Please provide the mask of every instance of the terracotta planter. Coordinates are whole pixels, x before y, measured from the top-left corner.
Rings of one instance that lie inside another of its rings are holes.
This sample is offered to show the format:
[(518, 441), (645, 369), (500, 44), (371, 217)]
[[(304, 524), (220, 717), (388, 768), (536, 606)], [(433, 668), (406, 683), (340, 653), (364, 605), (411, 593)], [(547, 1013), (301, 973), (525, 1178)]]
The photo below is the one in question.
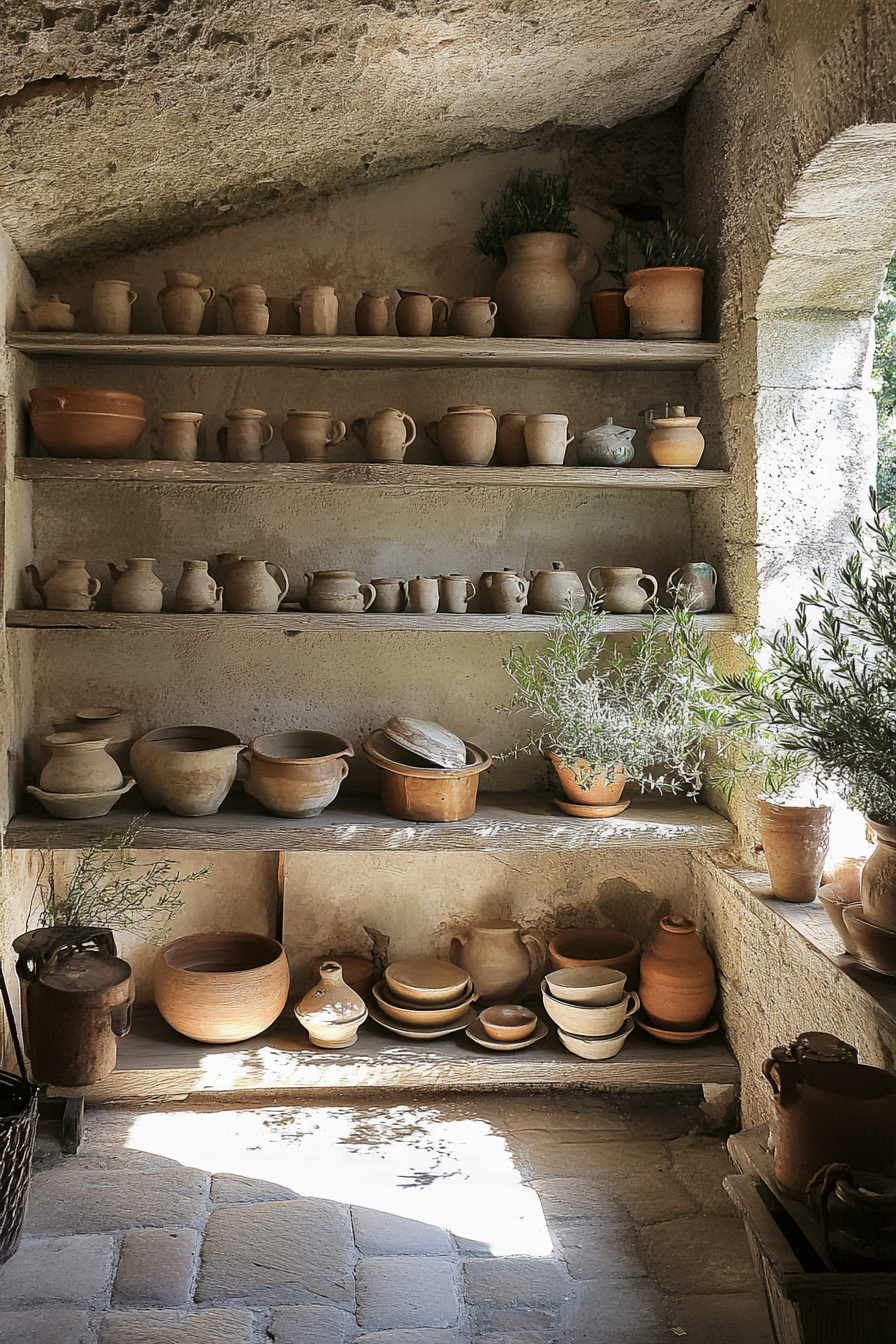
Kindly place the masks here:
[(30, 390), (29, 416), (37, 439), (50, 456), (63, 458), (108, 459), (120, 457), (135, 446), (146, 423), (142, 398), (128, 393), (78, 386), (47, 386)]
[(629, 311), (625, 301), (625, 292), (620, 289), (597, 291), (590, 296), (589, 301), (597, 337), (603, 339), (628, 339), (630, 329)]
[(814, 807), (783, 806), (760, 800), (759, 805), (761, 837), (773, 893), (779, 899), (795, 903), (813, 902), (818, 893), (828, 849), (832, 808), (828, 806)]
[(466, 932), (451, 939), (450, 959), (470, 975), (475, 990), (483, 1004), (512, 1002), (530, 979), (542, 969), (546, 954), (545, 942), (539, 933), (521, 931), (517, 922), (502, 920), (476, 921)]
[(896, 826), (886, 826), (866, 816), (865, 821), (875, 836), (875, 848), (866, 861), (862, 870), (860, 891), (864, 917), (867, 921), (896, 933)]
[(597, 260), (586, 244), (566, 233), (537, 232), (508, 237), (503, 244), (508, 263), (495, 285), (495, 295), (505, 335), (516, 337), (569, 338), (581, 305), (581, 287), (597, 270)]
[(165, 808), (177, 816), (203, 816), (215, 814), (236, 778), (238, 756), (243, 747), (241, 739), (229, 731), (203, 726), (187, 726), (157, 729), (141, 737), (131, 749), (130, 764), (146, 803), (153, 808)]
[(455, 770), (421, 767), (418, 758), (392, 742), (380, 730), (370, 735), (363, 744), (364, 753), (379, 768), (382, 803), (386, 814), (407, 820), (441, 822), (464, 820), (475, 813), (479, 775), (491, 765), (491, 757), (482, 749), (465, 742), (468, 764), (462, 769)]
[(552, 970), (589, 966), (600, 966), (625, 972), (627, 989), (637, 988), (641, 946), (639, 940), (625, 933), (610, 929), (586, 927), (558, 932), (548, 944)]
[(651, 420), (652, 427), (647, 439), (647, 452), (657, 467), (692, 468), (698, 465), (703, 455), (705, 440), (698, 428), (701, 418), (697, 416), (686, 416), (682, 406), (673, 406), (668, 417), (655, 418)]
[(624, 300), (630, 311), (630, 336), (635, 339), (699, 340), (702, 332), (702, 305), (703, 269), (691, 267), (657, 267), (638, 270), (627, 275)]
[(119, 789), (123, 783), (122, 773), (114, 759), (105, 752), (107, 739), (84, 740), (78, 733), (57, 733), (46, 738), (45, 743), (51, 750), (50, 759), (41, 772), (40, 787), (46, 792), (68, 794), (90, 794)]
[(286, 1004), (289, 990), (289, 969), (283, 946), (272, 938), (248, 932), (197, 933), (172, 941), (161, 949), (154, 967), (153, 990), (160, 1013), (175, 1030), (192, 1039), (210, 1043), (229, 1043), (248, 1039), (267, 1029), (277, 1018)]
[(354, 755), (351, 743), (336, 735), (308, 730), (299, 730), (267, 734), (257, 737), (242, 755), (248, 766), (248, 773), (244, 781), (245, 790), (275, 815), (287, 817), (314, 817), (334, 801), (349, 770), (346, 758)]
[(668, 1031), (683, 1032), (697, 1031), (702, 1027), (713, 1006), (717, 990), (714, 965), (697, 934), (695, 923), (683, 917), (670, 916), (662, 919), (657, 933), (642, 953), (640, 967), (640, 994), (644, 1010), (654, 1025)]
[(605, 773), (596, 772), (591, 783), (586, 786), (581, 782), (589, 768), (589, 763), (583, 759), (579, 760), (574, 769), (566, 765), (550, 750), (548, 754), (557, 774), (566, 797), (571, 801), (595, 806), (612, 805), (618, 802), (622, 794), (626, 781), (626, 774), (622, 763), (617, 763), (612, 781), (608, 782)]

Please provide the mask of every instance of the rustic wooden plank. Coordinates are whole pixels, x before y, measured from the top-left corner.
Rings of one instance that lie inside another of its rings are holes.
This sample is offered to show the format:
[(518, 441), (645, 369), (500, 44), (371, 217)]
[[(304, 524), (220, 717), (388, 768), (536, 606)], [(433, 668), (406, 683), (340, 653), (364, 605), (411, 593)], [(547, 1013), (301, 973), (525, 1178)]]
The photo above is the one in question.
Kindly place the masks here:
[(138, 804), (117, 807), (104, 818), (68, 821), (50, 818), (36, 803), (11, 819), (4, 835), (6, 848), (77, 849), (98, 835), (118, 831), (136, 814), (145, 817), (134, 846), (143, 849), (357, 852), (408, 851), (412, 852), (573, 850), (671, 848), (681, 850), (729, 848), (737, 835), (733, 825), (707, 807), (686, 801), (635, 797), (627, 810), (615, 818), (593, 821), (568, 817), (555, 807), (550, 794), (480, 792), (478, 808), (471, 819), (450, 823), (413, 823), (385, 816), (376, 797), (343, 795), (317, 818), (294, 819), (274, 817), (247, 795), (235, 791), (215, 816), (184, 819), (165, 812), (140, 812)]
[(719, 357), (720, 345), (708, 342), (575, 339), (565, 340), (490, 338), (485, 340), (451, 337), (418, 338), (384, 337), (209, 336), (135, 335), (125, 336), (82, 333), (48, 333), (12, 332), (8, 337), (9, 345), (33, 358), (60, 359), (72, 358), (105, 363), (199, 365), (276, 365), (327, 368), (427, 368), (453, 366), (509, 368), (638, 369), (692, 368)]
[(283, 463), (178, 462), (136, 459), (59, 459), (47, 457), (16, 458), (15, 477), (37, 483), (83, 481), (125, 484), (171, 484), (283, 486), (321, 485), (350, 487), (369, 486), (414, 490), (487, 488), (689, 490), (726, 487), (731, 483), (730, 472), (696, 469), (554, 467), (462, 467), (415, 463), (367, 463), (363, 462)]
[(781, 1190), (774, 1176), (774, 1158), (770, 1146), (769, 1126), (764, 1123), (747, 1128), (730, 1136), (727, 1145), (732, 1162), (743, 1175), (760, 1182), (769, 1190), (794, 1221), (822, 1261), (832, 1270), (818, 1225), (805, 1204), (787, 1197)]

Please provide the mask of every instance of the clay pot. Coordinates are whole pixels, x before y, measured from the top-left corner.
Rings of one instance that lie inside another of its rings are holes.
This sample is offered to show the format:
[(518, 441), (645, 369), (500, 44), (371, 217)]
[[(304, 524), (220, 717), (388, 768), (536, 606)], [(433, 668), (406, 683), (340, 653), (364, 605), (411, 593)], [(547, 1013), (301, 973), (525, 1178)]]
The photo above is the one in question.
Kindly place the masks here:
[(375, 592), (375, 597), (370, 610), (376, 613), (390, 614), (402, 612), (407, 604), (408, 588), (407, 581), (396, 578), (377, 578), (370, 580)]
[(446, 1005), (428, 1008), (422, 1007), (415, 1003), (410, 1004), (402, 998), (395, 998), (384, 980), (373, 986), (373, 996), (378, 1006), (386, 1016), (397, 1022), (413, 1027), (421, 1028), (446, 1026), (465, 1016), (478, 996), (470, 986), (465, 994)]
[(452, 962), (467, 972), (482, 1003), (505, 1003), (514, 999), (530, 978), (540, 971), (546, 956), (545, 944), (541, 935), (533, 932), (522, 933), (517, 923), (505, 920), (475, 921), (477, 922), (451, 940), (450, 955)]
[(438, 611), (439, 603), (439, 579), (435, 577), (424, 577), (418, 576), (408, 582), (408, 598), (409, 610), (416, 614), (432, 614)]
[(227, 424), (219, 429), (216, 437), (219, 448), (225, 455), (227, 462), (259, 462), (262, 457), (262, 449), (270, 443), (274, 433), (273, 426), (266, 420), (264, 411), (253, 408), (231, 408), (226, 411)]
[(584, 759), (578, 761), (575, 768), (565, 765), (557, 755), (549, 751), (548, 755), (554, 767), (565, 794), (571, 802), (595, 806), (613, 805), (619, 801), (626, 783), (626, 772), (621, 762), (617, 762), (612, 774), (612, 779), (608, 780), (606, 771), (595, 770), (589, 781), (590, 764)]
[(277, 611), (286, 594), (289, 584), (288, 576), (283, 568), (273, 562), (242, 558), (233, 562), (227, 569), (223, 584), (223, 603), (225, 611), (261, 614), (271, 614)]
[(493, 334), (498, 306), (493, 300), (487, 296), (455, 300), (448, 323), (448, 336), (475, 338), (488, 338)]
[(54, 733), (65, 733), (77, 736), (78, 740), (87, 741), (104, 740), (106, 744), (105, 750), (116, 762), (124, 775), (129, 770), (129, 752), (134, 739), (132, 715), (117, 707), (88, 707), (78, 708), (71, 719), (54, 722)]
[(439, 596), (439, 609), (443, 612), (457, 614), (465, 614), (468, 604), (476, 594), (476, 587), (468, 575), (443, 575), (438, 578)]
[(442, 1007), (455, 1004), (461, 999), (469, 998), (473, 992), (469, 974), (458, 970), (451, 962), (437, 959), (410, 959), (392, 963), (385, 968), (384, 977), (386, 985), (395, 1002), (410, 1004), (422, 1008)]
[(150, 431), (150, 443), (153, 454), (159, 459), (182, 461), (197, 461), (199, 454), (199, 438), (203, 414), (194, 412), (160, 412), (161, 432), (154, 430)]
[(373, 962), (365, 958), (351, 954), (344, 954), (338, 951), (332, 951), (325, 955), (316, 957), (311, 963), (312, 981), (319, 980), (321, 967), (327, 963), (336, 963), (340, 966), (345, 984), (361, 996), (368, 994), (372, 988), (377, 972)]
[(418, 757), (395, 744), (379, 730), (370, 735), (363, 744), (364, 753), (379, 769), (383, 809), (388, 815), (407, 820), (441, 822), (464, 820), (475, 813), (479, 774), (490, 767), (491, 759), (487, 752), (466, 742), (467, 766), (456, 770), (420, 766)]
[(864, 864), (861, 879), (861, 900), (865, 919), (869, 922), (896, 933), (896, 827), (883, 825), (866, 816), (864, 820), (875, 836), (875, 848)]
[(48, 580), (42, 581), (36, 565), (28, 565), (26, 569), (47, 610), (85, 611), (93, 609), (95, 600), (101, 589), (101, 581), (88, 575), (85, 560), (57, 560), (55, 573)]
[(29, 411), (31, 423), (39, 443), (51, 457), (109, 459), (119, 457), (135, 446), (146, 423), (142, 398), (128, 393), (77, 386), (47, 386), (31, 389)]
[(511, 569), (484, 575), (479, 587), (480, 595), (495, 614), (510, 614), (522, 612), (528, 599), (529, 584)]
[(290, 460), (294, 462), (320, 462), (328, 460), (327, 448), (346, 439), (346, 427), (343, 421), (332, 419), (329, 411), (311, 411), (287, 410), (287, 419), (281, 430), (281, 435), (289, 453)]
[(333, 287), (325, 285), (305, 286), (294, 302), (294, 306), (300, 317), (300, 335), (305, 336), (334, 336), (338, 328), (338, 300)]
[(146, 803), (152, 808), (164, 808), (178, 816), (206, 816), (216, 813), (236, 778), (238, 756), (243, 747), (241, 739), (229, 731), (203, 726), (186, 726), (153, 730), (142, 737), (131, 747), (130, 764)]
[(863, 967), (890, 978), (896, 978), (896, 932), (868, 920), (860, 903), (842, 905), (842, 918), (845, 931), (844, 946), (848, 937), (851, 945), (846, 949), (853, 952)]
[(131, 328), (132, 308), (138, 297), (137, 291), (130, 287), (130, 282), (119, 280), (100, 280), (92, 283), (92, 318), (93, 330), (98, 333), (128, 334)]
[(524, 437), (528, 460), (531, 465), (563, 465), (568, 445), (573, 441), (573, 436), (568, 433), (568, 419), (565, 415), (545, 414), (527, 415), (524, 426)]
[(536, 1014), (523, 1006), (514, 1004), (505, 1004), (488, 1008), (479, 1014), (479, 1021), (487, 1036), (499, 1042), (510, 1043), (526, 1039), (534, 1033), (538, 1025), (538, 1018)]
[(773, 895), (779, 899), (795, 903), (810, 903), (817, 896), (828, 850), (832, 810), (831, 806), (809, 807), (782, 806), (760, 799), (759, 804), (761, 842), (769, 871)]
[(520, 412), (510, 412), (502, 415), (499, 419), (496, 434), (496, 456), (499, 464), (506, 467), (523, 466), (528, 464), (524, 430), (526, 415)]
[(382, 296), (363, 291), (362, 295), (355, 308), (355, 325), (357, 335), (371, 337), (383, 336), (387, 333), (389, 318), (387, 296)]
[(581, 286), (597, 272), (598, 262), (590, 248), (567, 233), (537, 232), (509, 237), (503, 242), (508, 264), (496, 283), (495, 292), (505, 334), (515, 337), (570, 337), (581, 304)]
[(807, 1202), (821, 1228), (827, 1255), (837, 1272), (846, 1273), (875, 1271), (892, 1273), (896, 1268), (896, 1181), (872, 1171), (856, 1172), (849, 1165), (836, 1163), (822, 1168), (807, 1186)]
[[(715, 605), (718, 576), (714, 566), (705, 562), (689, 562), (672, 571), (667, 582), (667, 593), (674, 594), (677, 588), (682, 589), (682, 596), (687, 600), (689, 609), (695, 612), (711, 611)], [(680, 576), (676, 581), (676, 575)]]
[(325, 962), (320, 968), (320, 978), (295, 1008), (296, 1017), (308, 1033), (313, 1045), (326, 1048), (343, 1048), (356, 1042), (358, 1029), (369, 1013), (362, 998), (344, 982), (341, 966), (335, 962)]
[(396, 309), (395, 318), (396, 329), (399, 336), (408, 337), (431, 337), (434, 323), (438, 319), (436, 310), (441, 309), (441, 320), (447, 320), (449, 305), (445, 298), (412, 289), (398, 288), (400, 299)]
[(681, 1032), (697, 1031), (702, 1027), (714, 1004), (717, 990), (714, 964), (697, 934), (694, 922), (684, 917), (670, 916), (661, 920), (659, 930), (643, 950), (640, 965), (640, 993), (644, 1011), (654, 1025), (668, 1031)]
[(588, 431), (580, 437), (576, 445), (576, 454), (579, 465), (594, 467), (615, 467), (627, 465), (635, 458), (633, 440), (636, 430), (614, 424), (612, 417), (608, 417), (598, 426)]
[[(588, 582), (601, 591), (604, 609), (609, 612), (637, 614), (641, 612), (655, 599), (657, 592), (657, 583), (655, 578), (635, 567), (602, 567), (594, 566), (588, 573)], [(641, 586), (642, 580), (652, 583), (652, 592), (648, 595)], [(592, 577), (596, 569), (599, 575), (600, 583), (594, 584)]]
[(183, 564), (183, 571), (175, 592), (175, 611), (183, 613), (207, 613), (214, 612), (223, 593), (223, 588), (218, 587), (208, 571), (208, 562), (201, 560), (185, 560)]
[(548, 946), (552, 970), (589, 966), (600, 966), (625, 972), (627, 989), (637, 988), (641, 944), (636, 938), (619, 931), (601, 928), (577, 928), (555, 934)]
[(201, 287), (201, 278), (183, 270), (164, 270), (165, 286), (157, 296), (165, 329), (168, 334), (198, 335), (207, 306), (216, 293), (213, 287)]
[(359, 584), (355, 572), (338, 570), (309, 573), (304, 575), (307, 587), (305, 603), (309, 611), (323, 613), (358, 614), (367, 610), (372, 606), (376, 596), (375, 588), (368, 584)]
[(536, 613), (554, 615), (566, 610), (580, 611), (584, 606), (586, 601), (585, 589), (576, 571), (566, 571), (562, 562), (552, 562), (551, 570), (534, 570), (530, 572), (529, 609)]
[(66, 332), (74, 329), (78, 310), (72, 310), (69, 304), (60, 300), (57, 294), (51, 294), (48, 299), (36, 301), (26, 307), (22, 306), (21, 311), (25, 315), (28, 327), (31, 331), (54, 332)]
[(249, 769), (243, 783), (246, 791), (275, 815), (287, 817), (311, 817), (319, 815), (336, 797), (349, 769), (345, 758), (354, 756), (352, 745), (336, 735), (308, 730), (295, 730), (262, 735), (253, 740), (249, 749), (241, 754)]
[(83, 794), (57, 793), (47, 792), (34, 785), (27, 785), (27, 792), (37, 799), (51, 816), (64, 819), (91, 819), (107, 815), (114, 805), (135, 785), (134, 778), (128, 778), (119, 789)]
[(705, 447), (705, 440), (697, 427), (700, 423), (700, 416), (686, 416), (683, 406), (671, 406), (669, 417), (652, 419), (653, 427), (647, 438), (647, 451), (657, 467), (692, 468), (699, 464)]
[(88, 794), (120, 789), (123, 783), (123, 775), (117, 763), (106, 751), (107, 739), (84, 740), (78, 733), (57, 733), (46, 738), (43, 743), (51, 749), (51, 755), (40, 776), (40, 788), (49, 793)]
[(656, 267), (635, 271), (627, 275), (624, 301), (630, 310), (630, 335), (633, 339), (700, 340), (702, 328), (702, 293), (704, 272), (702, 268), (686, 267)]
[(153, 987), (156, 1004), (165, 1021), (184, 1036), (207, 1043), (230, 1043), (249, 1039), (270, 1027), (284, 1009), (289, 994), (289, 969), (283, 946), (272, 938), (249, 932), (195, 933), (170, 942), (161, 949), (154, 966)]
[(222, 296), (230, 306), (234, 334), (264, 336), (269, 329), (270, 313), (266, 305), (266, 295), (263, 288), (255, 283), (236, 287), (232, 291), (222, 292)]
[(355, 419), (351, 430), (364, 446), (368, 460), (374, 462), (402, 462), (407, 449), (416, 439), (416, 425), (412, 418), (404, 412), (395, 408), (386, 408), (376, 411), (372, 417)]
[(113, 581), (111, 596), (111, 609), (116, 612), (153, 613), (161, 611), (163, 599), (164, 586), (152, 568), (157, 561), (153, 557), (129, 558), (125, 569), (110, 561), (109, 568)]
[(594, 292), (590, 296), (589, 301), (597, 337), (603, 339), (625, 339), (629, 337), (630, 326), (628, 309), (625, 299), (625, 292), (619, 288)]
[(497, 422), (493, 413), (489, 408), (478, 406), (450, 407), (440, 421), (431, 421), (427, 427), (427, 435), (439, 448), (445, 462), (450, 465), (488, 465), (494, 453), (497, 433)]

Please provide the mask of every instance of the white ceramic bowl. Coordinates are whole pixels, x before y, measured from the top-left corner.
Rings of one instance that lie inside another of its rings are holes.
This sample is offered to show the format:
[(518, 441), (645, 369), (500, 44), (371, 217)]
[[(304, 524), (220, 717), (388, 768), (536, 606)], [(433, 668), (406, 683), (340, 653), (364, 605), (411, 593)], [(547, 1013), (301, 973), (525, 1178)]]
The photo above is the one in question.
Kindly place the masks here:
[(640, 1000), (637, 993), (631, 992), (617, 1003), (605, 1006), (593, 1006), (567, 1003), (550, 995), (546, 979), (542, 984), (543, 1001), (546, 1011), (561, 1030), (585, 1037), (609, 1037), (619, 1031), (624, 1021), (640, 1008)]
[(545, 977), (549, 991), (554, 998), (568, 1002), (596, 1006), (608, 1006), (619, 1002), (624, 998), (626, 978), (625, 972), (601, 966), (583, 966), (550, 971)]
[(321, 1022), (317, 1015), (306, 1016), (296, 1012), (297, 1019), (307, 1032), (313, 1045), (326, 1048), (343, 1048), (355, 1043), (359, 1028), (367, 1018), (368, 1012), (366, 1008), (363, 1013), (347, 1021), (335, 1023)]
[(628, 1036), (633, 1029), (634, 1024), (630, 1018), (625, 1023), (621, 1030), (609, 1037), (595, 1037), (581, 1036), (561, 1030), (558, 1033), (563, 1044), (572, 1053), (589, 1060), (600, 1060), (612, 1058), (621, 1050)]

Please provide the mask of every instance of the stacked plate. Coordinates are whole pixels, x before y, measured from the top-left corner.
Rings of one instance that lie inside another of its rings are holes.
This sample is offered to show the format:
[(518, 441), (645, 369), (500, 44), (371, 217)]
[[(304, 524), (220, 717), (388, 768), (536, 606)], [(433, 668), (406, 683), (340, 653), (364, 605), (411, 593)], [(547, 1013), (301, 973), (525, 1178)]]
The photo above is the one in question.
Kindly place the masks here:
[(625, 972), (596, 966), (552, 970), (541, 983), (544, 1007), (557, 1026), (561, 1041), (570, 1052), (590, 1060), (610, 1059), (620, 1051), (633, 1027), (632, 1016), (641, 1006), (637, 993), (625, 993)]
[(385, 978), (372, 987), (375, 1004), (369, 1015), (381, 1025), (407, 1038), (432, 1039), (466, 1028), (476, 1019), (474, 1004), (477, 997), (468, 973), (450, 963), (437, 960), (408, 960), (391, 964), (385, 971)]

